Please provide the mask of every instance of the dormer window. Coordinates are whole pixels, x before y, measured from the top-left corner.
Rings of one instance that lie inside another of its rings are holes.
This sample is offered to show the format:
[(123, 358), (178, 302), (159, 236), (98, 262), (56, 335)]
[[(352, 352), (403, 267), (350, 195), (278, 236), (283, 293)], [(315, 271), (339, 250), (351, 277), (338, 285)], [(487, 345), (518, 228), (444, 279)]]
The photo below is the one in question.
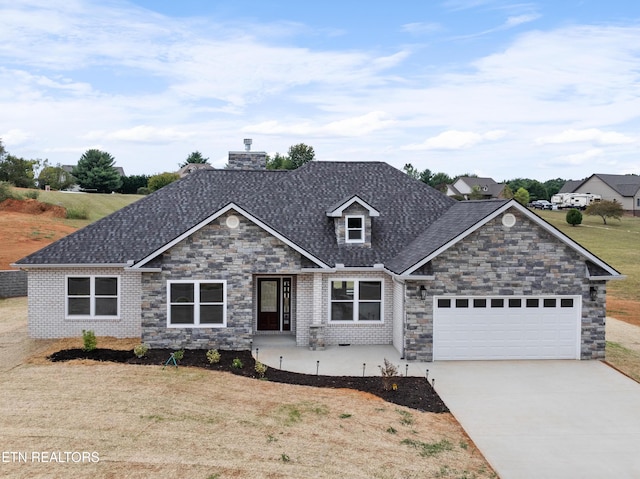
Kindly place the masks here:
[(365, 230), (364, 232), (365, 218), (361, 215), (356, 216), (345, 216), (345, 235), (346, 233), (345, 241), (348, 243), (363, 243), (365, 240)]

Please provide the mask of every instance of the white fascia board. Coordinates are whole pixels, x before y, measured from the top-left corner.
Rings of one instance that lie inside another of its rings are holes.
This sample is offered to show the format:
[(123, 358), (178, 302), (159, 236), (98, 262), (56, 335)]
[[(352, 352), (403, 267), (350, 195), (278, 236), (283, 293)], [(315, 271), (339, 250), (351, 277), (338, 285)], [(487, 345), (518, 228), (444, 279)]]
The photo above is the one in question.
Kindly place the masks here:
[(588, 276), (588, 280), (599, 281), (620, 280), (626, 279), (628, 277), (625, 275), (620, 274), (616, 276)]
[(433, 259), (498, 216), (511, 208), (514, 208), (562, 242), (586, 258), (610, 273), (613, 276), (608, 279), (618, 278), (621, 274), (616, 270), (573, 240), (513, 199), (468, 229), (439, 248), (422, 260), (401, 273), (401, 277), (408, 275)]
[(231, 203), (216, 212), (171, 241), (144, 258), (130, 269), (139, 269), (154, 258), (171, 248), (213, 221), (217, 218), (231, 210), (237, 212), (273, 236), (277, 238), (296, 251), (322, 268), (330, 268), (326, 264), (264, 223), (233, 203)]
[(344, 203), (337, 208), (332, 211), (327, 212), (327, 216), (332, 217), (341, 217), (344, 210), (356, 202), (360, 204), (363, 207), (368, 210), (369, 216), (373, 217), (377, 217), (381, 214), (377, 210), (356, 195), (349, 200)]
[(403, 274), (401, 275), (396, 275), (396, 276), (404, 281), (409, 281), (413, 280), (420, 281), (431, 281), (435, 280), (435, 275), (411, 275)]
[(54, 269), (63, 268), (67, 269), (72, 268), (125, 268), (126, 270), (127, 264), (125, 263), (104, 263), (92, 264), (88, 263), (80, 264), (14, 264), (9, 265), (16, 268), (25, 269), (37, 269), (56, 268)]
[(325, 269), (315, 268), (302, 268), (300, 271), (303, 273), (331, 273), (354, 272), (382, 272), (387, 274), (390, 276), (397, 276), (397, 275), (383, 266), (379, 265), (369, 266), (346, 267), (342, 265), (337, 265), (334, 267)]

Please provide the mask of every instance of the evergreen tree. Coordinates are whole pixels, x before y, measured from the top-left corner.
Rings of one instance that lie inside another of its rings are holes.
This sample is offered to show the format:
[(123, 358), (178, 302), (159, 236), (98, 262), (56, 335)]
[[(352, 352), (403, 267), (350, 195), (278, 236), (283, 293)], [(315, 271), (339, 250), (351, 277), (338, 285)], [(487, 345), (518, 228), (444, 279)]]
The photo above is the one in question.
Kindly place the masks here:
[(181, 168), (189, 164), (195, 163), (198, 164), (208, 164), (209, 162), (209, 158), (207, 158), (203, 157), (202, 153), (196, 150), (189, 155), (185, 161), (179, 165)]
[(581, 224), (583, 218), (582, 213), (578, 210), (574, 208), (568, 211), (566, 215), (566, 220), (569, 225), (574, 226)]
[(94, 190), (100, 193), (109, 193), (119, 189), (122, 183), (122, 179), (119, 173), (114, 167), (115, 160), (109, 153), (101, 151), (97, 149), (90, 149), (85, 152), (80, 159), (76, 167), (73, 168), (72, 174), (76, 179), (81, 188), (88, 190)]

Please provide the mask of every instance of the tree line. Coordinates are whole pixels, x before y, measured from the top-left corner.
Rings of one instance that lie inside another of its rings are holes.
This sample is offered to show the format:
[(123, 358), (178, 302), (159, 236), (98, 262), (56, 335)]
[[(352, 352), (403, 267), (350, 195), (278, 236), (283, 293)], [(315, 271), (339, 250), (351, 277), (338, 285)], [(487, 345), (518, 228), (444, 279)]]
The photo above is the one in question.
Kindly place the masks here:
[[(146, 194), (156, 190), (178, 179), (179, 175), (173, 171), (152, 175), (139, 175), (121, 176), (114, 167), (115, 159), (110, 153), (96, 149), (89, 149), (81, 157), (71, 172), (67, 171), (59, 164), (53, 165), (47, 160), (19, 158), (7, 152), (0, 138), (0, 181), (4, 181), (18, 187), (44, 189), (46, 185), (55, 190), (64, 190), (77, 183), (84, 190), (100, 192), (115, 192), (127, 194)], [(519, 201), (527, 203), (539, 199), (548, 200), (561, 189), (566, 180), (558, 178), (542, 182), (527, 178), (517, 178), (503, 182), (507, 184), (503, 196), (514, 197)], [(266, 169), (280, 169), (293, 170), (315, 159), (315, 152), (312, 146), (300, 143), (289, 147), (286, 155), (277, 154), (266, 156)], [(443, 172), (433, 172), (429, 169), (419, 171), (411, 163), (407, 163), (402, 170), (409, 176), (444, 192), (447, 185), (452, 184), (460, 177), (478, 177), (472, 174), (461, 174), (453, 177)], [(199, 151), (193, 151), (178, 167), (183, 167), (190, 163), (199, 164), (209, 164), (209, 159)], [(482, 197), (481, 192), (477, 192), (477, 198)], [(528, 194), (525, 198), (524, 190)]]
[[(517, 197), (517, 193), (520, 189), (524, 189), (529, 195), (526, 202), (536, 200), (549, 200), (554, 195), (558, 193), (567, 180), (559, 178), (549, 180), (542, 182), (534, 179), (524, 178), (518, 178), (504, 181), (505, 187), (503, 195), (509, 198)], [(419, 172), (411, 163), (406, 163), (402, 170), (412, 178), (419, 180), (445, 193), (448, 185), (455, 183), (459, 178), (466, 177), (477, 178), (479, 175), (467, 173), (457, 175), (452, 177), (445, 173), (441, 172), (433, 173), (429, 168)], [(476, 197), (472, 194), (470, 199), (479, 199), (483, 196), (478, 190)]]

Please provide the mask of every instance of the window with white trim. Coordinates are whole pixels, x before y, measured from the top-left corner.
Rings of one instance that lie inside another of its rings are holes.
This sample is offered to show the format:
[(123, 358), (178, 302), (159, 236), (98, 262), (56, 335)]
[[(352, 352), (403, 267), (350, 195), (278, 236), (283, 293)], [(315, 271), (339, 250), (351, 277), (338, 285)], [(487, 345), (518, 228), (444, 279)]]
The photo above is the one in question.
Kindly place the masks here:
[(365, 220), (364, 216), (360, 215), (355, 216), (351, 215), (347, 215), (345, 218), (345, 241), (348, 243), (363, 243), (365, 240)]
[(168, 327), (182, 327), (186, 328), (203, 327), (226, 327), (226, 281), (194, 281), (178, 280), (167, 282), (168, 307), (167, 318)]
[(105, 319), (115, 319), (119, 317), (119, 277), (115, 276), (66, 276), (66, 317), (72, 319), (86, 318)]
[(330, 280), (330, 321), (334, 322), (338, 321), (361, 322), (382, 322), (383, 318), (382, 293), (383, 288), (381, 280)]

